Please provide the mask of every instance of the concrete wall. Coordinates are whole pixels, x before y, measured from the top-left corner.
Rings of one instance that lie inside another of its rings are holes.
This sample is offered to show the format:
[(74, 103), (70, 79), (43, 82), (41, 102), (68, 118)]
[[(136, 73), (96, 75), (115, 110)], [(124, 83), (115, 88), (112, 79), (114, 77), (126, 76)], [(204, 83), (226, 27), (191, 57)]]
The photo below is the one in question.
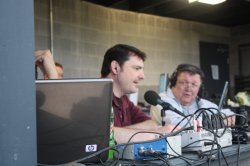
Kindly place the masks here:
[[(160, 73), (165, 72), (171, 74), (175, 68), (180, 63), (191, 63), (199, 66), (199, 41), (203, 41), (227, 44), (231, 45), (231, 31), (229, 28), (188, 21), (149, 15), (119, 10), (111, 9), (78, 0), (35, 0), (36, 45), (36, 49), (43, 49), (52, 46), (54, 56), (56, 60), (64, 65), (65, 73), (65, 78), (75, 78), (100, 77), (100, 70), (104, 53), (110, 47), (118, 43), (126, 43), (137, 47), (147, 53), (148, 57), (145, 63), (145, 70), (146, 78), (141, 84), (139, 91), (139, 101), (144, 101), (143, 96), (147, 89), (158, 90), (159, 78)], [(235, 62), (236, 55), (234, 51), (230, 63), (230, 70), (231, 76), (237, 72)], [(54, 19), (50, 21), (50, 9)], [(53, 28), (50, 32), (50, 22)], [(50, 8), (50, 2), (52, 2), (52, 8)]]

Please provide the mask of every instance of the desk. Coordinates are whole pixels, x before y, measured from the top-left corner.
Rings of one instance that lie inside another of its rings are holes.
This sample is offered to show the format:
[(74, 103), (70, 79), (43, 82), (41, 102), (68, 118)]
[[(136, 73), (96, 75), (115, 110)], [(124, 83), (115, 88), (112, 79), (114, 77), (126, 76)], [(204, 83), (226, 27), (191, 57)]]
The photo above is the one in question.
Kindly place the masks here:
[[(239, 146), (234, 144), (233, 146), (223, 148), (222, 150), (227, 162), (230, 166), (237, 166), (237, 161), (239, 155), (239, 166), (249, 166), (250, 164), (250, 144), (242, 144)], [(159, 166), (168, 165), (168, 164), (167, 164), (160, 160), (156, 160), (152, 161), (120, 161), (116, 164), (114, 165), (119, 166), (121, 163), (121, 166), (136, 165), (144, 166), (147, 165), (152, 165)], [(192, 166), (207, 166), (208, 164), (208, 158), (206, 157), (202, 159), (199, 159), (198, 155), (194, 153), (190, 152), (192, 153), (184, 153), (183, 156), (189, 158), (196, 160), (197, 161), (189, 162)], [(172, 158), (169, 160), (169, 165), (170, 165), (173, 166), (187, 166), (190, 165), (181, 159), (177, 158)], [(218, 166), (219, 164), (218, 156), (216, 154), (215, 159), (212, 160), (211, 165), (212, 166)], [(221, 153), (220, 158), (221, 156), (220, 162), (221, 166), (225, 166), (226, 164)], [(238, 156), (238, 151), (240, 147), (240, 152)]]
[[(223, 148), (222, 150), (226, 159), (228, 164), (231, 166), (237, 165), (238, 153), (239, 148), (240, 148), (239, 159), (239, 166), (243, 166), (243, 162), (247, 164), (247, 165), (244, 166), (249, 166), (249, 163), (246, 161), (250, 161), (250, 144), (241, 144), (240, 146), (236, 145), (231, 145), (233, 146)], [(177, 158), (175, 159), (170, 160), (170, 163), (177, 166), (184, 166), (189, 165), (182, 160)], [(208, 164), (208, 158), (206, 157), (190, 164), (195, 165), (207, 166)], [(198, 155), (189, 153), (185, 153), (184, 156), (189, 158), (198, 159)], [(213, 159), (211, 165), (219, 165), (218, 156), (216, 154), (214, 161)], [(226, 165), (225, 161), (221, 154), (220, 158), (221, 156), (220, 163), (221, 161), (221, 166)]]
[[(237, 166), (237, 161), (239, 155), (239, 161), (238, 166), (249, 166), (250, 164), (250, 144), (240, 144), (240, 146), (239, 146), (235, 144), (231, 146), (223, 148), (222, 150), (227, 162), (229, 166)], [(116, 163), (108, 161), (104, 163), (106, 164), (104, 165), (121, 166), (133, 166), (131, 165), (138, 166), (167, 166), (168, 164), (167, 164), (160, 160), (155, 160), (153, 161), (119, 161)], [(193, 166), (208, 166), (208, 158), (206, 157), (202, 159), (199, 159), (198, 154), (196, 154), (192, 152), (188, 153), (184, 153), (183, 156), (187, 158), (191, 158), (195, 160), (197, 160), (192, 162), (189, 160), (190, 162), (189, 163)], [(169, 160), (169, 164), (170, 166), (187, 166), (190, 165), (183, 160), (179, 158), (172, 158), (170, 159)], [(211, 165), (209, 166), (218, 166), (219, 164), (218, 156), (216, 155), (214, 159), (211, 161)], [(225, 160), (223, 158), (221, 153), (220, 158), (221, 156), (220, 162), (221, 166), (226, 166)], [(71, 165), (66, 165), (69, 166), (84, 166), (84, 164), (73, 164)], [(102, 166), (105, 164), (94, 164), (92, 166)], [(240, 150), (240, 153), (238, 153), (238, 150)]]

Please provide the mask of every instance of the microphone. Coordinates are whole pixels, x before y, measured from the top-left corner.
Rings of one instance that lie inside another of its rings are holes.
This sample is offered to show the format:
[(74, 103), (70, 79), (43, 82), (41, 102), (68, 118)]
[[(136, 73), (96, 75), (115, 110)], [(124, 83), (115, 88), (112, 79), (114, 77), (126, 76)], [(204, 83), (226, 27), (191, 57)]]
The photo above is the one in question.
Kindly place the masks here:
[(187, 117), (184, 114), (175, 108), (170, 104), (166, 102), (164, 102), (156, 92), (150, 90), (148, 91), (144, 94), (144, 97), (145, 101), (152, 105), (156, 106), (158, 104), (162, 106), (164, 110), (170, 110), (184, 117)]

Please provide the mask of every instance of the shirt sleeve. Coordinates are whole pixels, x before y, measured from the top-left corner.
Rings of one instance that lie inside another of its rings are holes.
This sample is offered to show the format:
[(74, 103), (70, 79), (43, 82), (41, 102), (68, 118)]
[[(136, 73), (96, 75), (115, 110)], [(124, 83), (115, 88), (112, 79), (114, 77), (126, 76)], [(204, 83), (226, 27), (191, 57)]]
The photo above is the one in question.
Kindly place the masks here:
[(223, 109), (221, 110), (223, 114), (224, 113), (226, 116), (230, 116), (235, 114), (231, 109), (227, 108), (228, 109)]

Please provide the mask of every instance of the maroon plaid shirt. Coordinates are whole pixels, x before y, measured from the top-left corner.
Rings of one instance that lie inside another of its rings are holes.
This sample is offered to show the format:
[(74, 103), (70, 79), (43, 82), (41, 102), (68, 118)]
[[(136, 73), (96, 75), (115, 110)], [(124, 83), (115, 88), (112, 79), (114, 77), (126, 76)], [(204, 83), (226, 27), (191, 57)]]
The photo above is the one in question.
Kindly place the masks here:
[(115, 97), (113, 93), (112, 103), (114, 111), (114, 126), (120, 127), (134, 124), (148, 120), (152, 119), (146, 115), (141, 109), (133, 104), (134, 103), (130, 101), (126, 95), (125, 95), (120, 98)]

